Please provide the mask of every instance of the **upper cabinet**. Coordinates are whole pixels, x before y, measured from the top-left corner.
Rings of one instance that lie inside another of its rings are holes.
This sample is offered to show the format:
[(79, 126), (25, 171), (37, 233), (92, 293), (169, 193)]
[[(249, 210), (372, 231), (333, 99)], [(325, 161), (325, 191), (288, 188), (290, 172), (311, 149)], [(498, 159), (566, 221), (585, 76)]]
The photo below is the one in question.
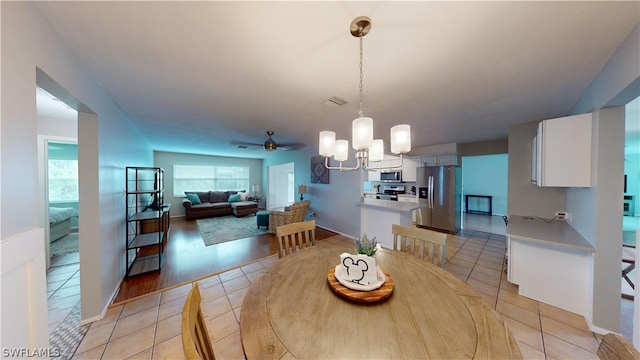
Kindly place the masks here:
[(591, 187), (591, 181), (592, 113), (584, 114), (553, 119), (545, 120), (539, 123), (536, 136), (532, 143), (532, 182), (538, 186), (547, 187)]
[(416, 169), (419, 165), (419, 158), (414, 158), (404, 157), (403, 161), (402, 172), (402, 177), (404, 182), (416, 182), (417, 171)]
[(421, 161), (422, 167), (430, 166), (451, 165), (460, 165), (458, 160), (459, 156), (456, 154), (447, 154), (445, 155), (435, 155), (425, 156), (421, 157)]

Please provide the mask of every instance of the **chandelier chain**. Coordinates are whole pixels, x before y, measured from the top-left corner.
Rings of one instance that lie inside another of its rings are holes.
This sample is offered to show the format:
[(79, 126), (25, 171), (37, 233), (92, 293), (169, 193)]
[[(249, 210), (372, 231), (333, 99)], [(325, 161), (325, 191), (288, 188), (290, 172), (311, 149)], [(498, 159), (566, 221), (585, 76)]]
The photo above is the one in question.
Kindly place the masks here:
[(360, 47), (359, 52), (360, 50), (359, 57), (360, 55), (359, 69), (360, 73), (359, 84), (359, 116), (363, 118), (363, 28), (361, 25), (359, 28), (359, 41)]

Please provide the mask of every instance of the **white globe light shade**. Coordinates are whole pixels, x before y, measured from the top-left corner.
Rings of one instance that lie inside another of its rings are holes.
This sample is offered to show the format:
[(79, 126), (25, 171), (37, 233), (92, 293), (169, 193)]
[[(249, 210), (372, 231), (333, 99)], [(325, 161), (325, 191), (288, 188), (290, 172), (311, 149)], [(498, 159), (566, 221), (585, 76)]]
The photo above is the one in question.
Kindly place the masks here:
[(346, 140), (336, 140), (335, 143), (335, 148), (334, 159), (337, 161), (342, 162), (347, 160), (348, 156), (348, 141)]
[(332, 131), (321, 131), (319, 134), (319, 155), (325, 157), (329, 157), (333, 155), (335, 150), (335, 141), (336, 133)]
[(373, 139), (373, 144), (369, 150), (369, 161), (379, 161), (383, 160), (384, 154), (384, 144), (382, 139), (375, 139), (374, 141)]
[(410, 126), (405, 124), (397, 125), (391, 128), (391, 152), (395, 154), (400, 154), (409, 152), (411, 149), (411, 141)]
[(360, 117), (352, 121), (352, 134), (353, 148), (356, 150), (364, 150), (368, 149), (372, 146), (373, 142), (373, 119), (368, 117)]

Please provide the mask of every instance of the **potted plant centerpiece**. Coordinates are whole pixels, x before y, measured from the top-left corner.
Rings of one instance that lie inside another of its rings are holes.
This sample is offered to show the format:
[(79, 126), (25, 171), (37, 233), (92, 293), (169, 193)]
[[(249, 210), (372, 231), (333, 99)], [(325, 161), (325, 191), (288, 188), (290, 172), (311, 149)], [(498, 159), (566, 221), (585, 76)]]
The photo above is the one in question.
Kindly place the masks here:
[(362, 238), (356, 238), (356, 249), (358, 254), (366, 255), (372, 257), (376, 254), (376, 251), (380, 248), (380, 244), (376, 241), (376, 237), (369, 239), (365, 233)]

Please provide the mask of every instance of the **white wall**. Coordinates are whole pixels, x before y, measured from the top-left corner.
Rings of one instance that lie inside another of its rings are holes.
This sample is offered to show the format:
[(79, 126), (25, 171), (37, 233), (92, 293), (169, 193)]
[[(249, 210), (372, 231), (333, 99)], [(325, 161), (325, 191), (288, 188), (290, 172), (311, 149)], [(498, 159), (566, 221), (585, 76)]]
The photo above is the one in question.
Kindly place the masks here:
[[(359, 171), (345, 172), (331, 171), (329, 176), (330, 182), (326, 184), (310, 183), (311, 157), (317, 156), (317, 144), (307, 144), (307, 147), (297, 151), (276, 151), (264, 159), (264, 167), (291, 162), (295, 163), (295, 185), (307, 185), (307, 193), (303, 197), (311, 201), (309, 212), (315, 212), (317, 225), (343, 234), (352, 235), (361, 234), (360, 223), (360, 207), (356, 205), (360, 200), (365, 173), (361, 170)], [(262, 187), (266, 186), (266, 172)], [(351, 158), (352, 163), (356, 162)]]
[[(80, 229), (82, 319), (98, 319), (106, 309), (124, 273), (124, 204), (122, 190), (124, 183), (124, 166), (129, 165), (153, 165), (152, 153), (140, 134), (122, 114), (116, 105), (83, 65), (56, 35), (31, 2), (1, 2), (2, 49), (1, 54), (2, 89), (1, 94), (2, 109), (1, 156), (0, 168), (3, 175), (0, 195), (2, 278), (2, 346), (46, 347), (48, 336), (46, 309), (46, 296), (44, 264), (44, 234), (39, 224), (37, 153), (37, 120), (35, 94), (38, 67), (59, 85), (52, 86), (78, 101), (73, 105), (80, 106), (88, 114), (80, 116), (80, 122), (84, 118), (88, 123), (79, 124), (80, 180)], [(3, 265), (8, 260), (24, 259), (8, 270)], [(26, 314), (20, 314), (14, 310), (24, 308), (25, 304), (36, 307)], [(5, 315), (20, 317), (22, 321), (5, 321)], [(90, 156), (92, 163), (83, 165), (82, 155)], [(24, 248), (13, 246), (13, 241), (24, 242)], [(35, 236), (39, 239), (34, 247), (29, 241)], [(15, 286), (20, 280), (25, 286)]]
[(569, 115), (594, 112), (594, 144), (592, 177), (593, 187), (585, 189), (571, 189), (567, 191), (567, 208), (572, 214), (572, 222), (575, 229), (597, 249), (594, 261), (593, 324), (598, 327), (619, 333), (621, 240), (622, 232), (622, 182), (624, 150), (624, 112), (621, 108), (601, 109), (610, 106), (622, 106), (640, 95), (640, 25), (637, 25), (580, 99)]

